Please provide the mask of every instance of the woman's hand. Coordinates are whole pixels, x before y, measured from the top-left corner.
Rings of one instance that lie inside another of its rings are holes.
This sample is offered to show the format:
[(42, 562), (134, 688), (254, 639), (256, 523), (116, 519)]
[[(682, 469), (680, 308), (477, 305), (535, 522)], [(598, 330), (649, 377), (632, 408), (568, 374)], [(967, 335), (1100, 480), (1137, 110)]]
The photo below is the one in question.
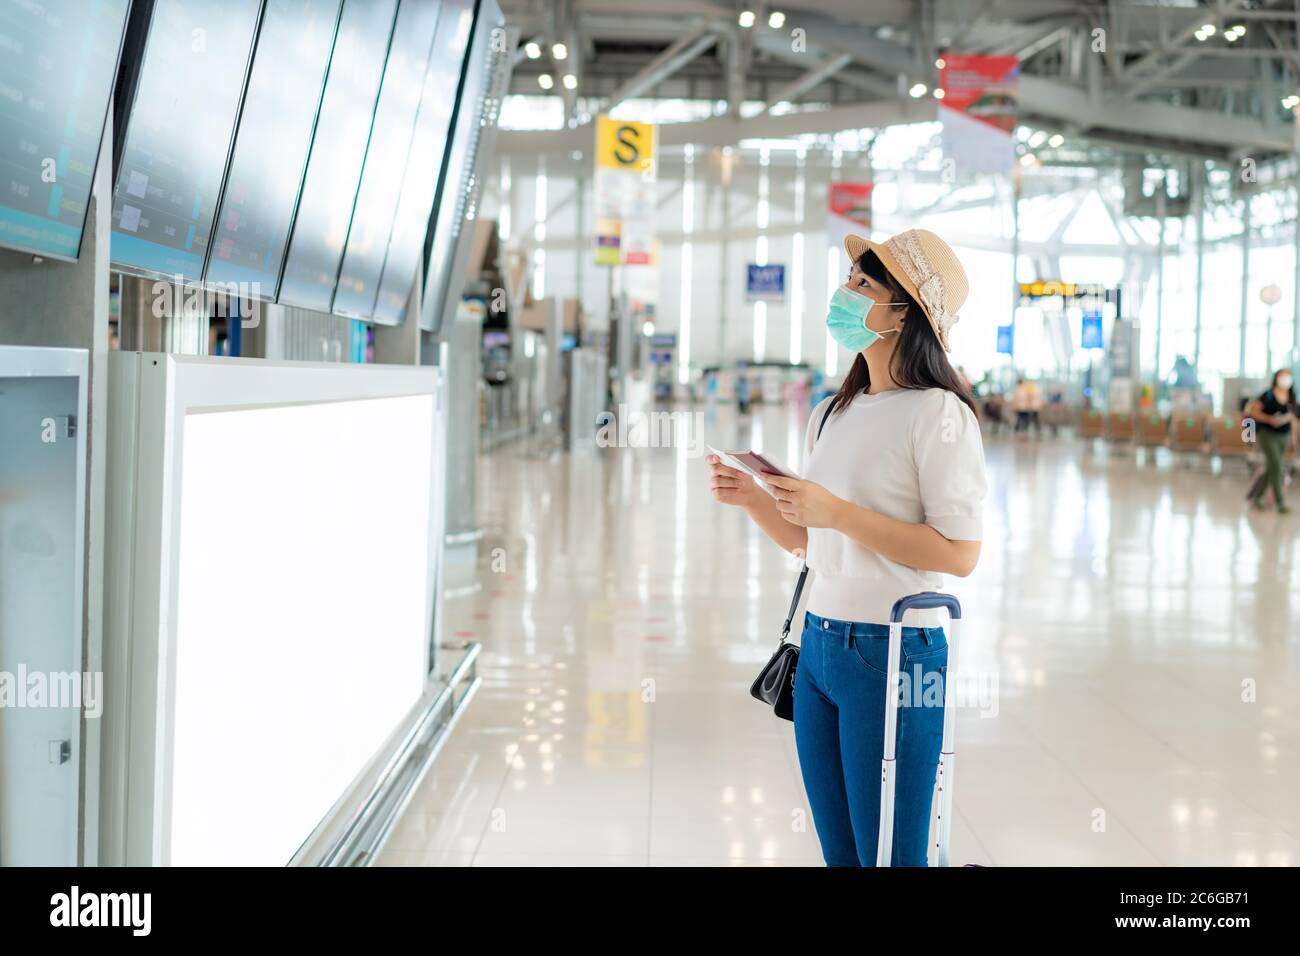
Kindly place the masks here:
[(764, 494), (749, 475), (741, 471), (722, 464), (721, 459), (715, 455), (709, 455), (706, 460), (710, 466), (710, 488), (713, 498), (720, 503), (743, 507), (747, 507), (753, 502), (755, 494)]
[(815, 482), (769, 474), (765, 474), (762, 479), (772, 487), (775, 494), (777, 509), (787, 522), (801, 527), (822, 528), (831, 527), (838, 511), (843, 501)]

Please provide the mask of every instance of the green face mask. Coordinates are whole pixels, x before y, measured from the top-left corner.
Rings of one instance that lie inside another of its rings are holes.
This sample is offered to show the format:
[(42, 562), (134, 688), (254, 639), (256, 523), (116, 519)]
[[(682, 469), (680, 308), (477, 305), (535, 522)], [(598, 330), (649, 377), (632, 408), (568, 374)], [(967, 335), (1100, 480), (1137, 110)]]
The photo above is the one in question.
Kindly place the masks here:
[[(881, 303), (869, 297), (841, 286), (832, 294), (826, 322), (830, 336), (840, 345), (853, 352), (860, 352), (874, 344), (884, 333), (879, 333), (867, 327), (866, 322), (867, 315), (873, 306), (905, 305), (907, 303)], [(886, 330), (892, 332), (898, 329)]]

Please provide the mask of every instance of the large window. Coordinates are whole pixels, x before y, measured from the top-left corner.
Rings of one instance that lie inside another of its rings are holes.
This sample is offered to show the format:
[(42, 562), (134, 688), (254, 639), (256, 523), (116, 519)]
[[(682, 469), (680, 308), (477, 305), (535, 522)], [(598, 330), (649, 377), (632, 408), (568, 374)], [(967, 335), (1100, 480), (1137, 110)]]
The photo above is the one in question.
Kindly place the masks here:
[[(1258, 374), (1283, 363), (1295, 345), (1295, 199), (1263, 177), (1251, 200), (1249, 270), (1243, 271), (1244, 194), (1233, 169), (1208, 170), (1203, 264), (1198, 268), (1197, 212), (1181, 200), (1199, 174), (1195, 162), (1134, 172), (1131, 159), (1117, 154), (1111, 166), (1027, 166), (1019, 168), (1019, 204), (1014, 204), (1010, 178), (987, 176), (953, 182), (946, 178), (936, 122), (774, 140), (748, 140), (726, 149), (693, 145), (689, 192), (693, 209), (688, 236), (681, 202), (687, 194), (685, 147), (661, 147), (661, 188), (656, 232), (662, 251), (657, 331), (688, 334), (691, 365), (731, 364), (761, 354), (770, 359), (796, 358), (842, 376), (849, 357), (828, 343), (822, 320), (827, 296), (848, 264), (826, 234), (827, 193), (830, 181), (872, 182), (871, 237), (878, 240), (916, 226), (937, 232), (956, 249), (970, 280), (970, 293), (953, 336), (953, 358), (974, 378), (1012, 366), (1023, 372), (1080, 379), (1087, 368), (1105, 362), (1104, 353), (1082, 349), (1082, 310), (1077, 305), (1019, 309), (1014, 282), (1056, 279), (1122, 289), (1122, 317), (1138, 321), (1141, 382), (1166, 381), (1178, 357), (1200, 358), (1200, 379), (1217, 402), (1226, 376)], [(519, 175), (510, 194), (501, 196), (514, 244), (546, 257), (546, 294), (582, 296), (589, 312), (605, 315), (603, 270), (551, 267), (552, 257), (590, 257), (590, 238), (575, 216), (549, 223), (541, 241), (520, 227), (535, 214)], [(786, 300), (757, 307), (745, 300), (745, 266), (761, 259), (786, 266)], [(664, 123), (694, 119), (712, 104), (681, 101), (629, 101), (619, 106), (621, 116)], [(556, 97), (511, 97), (515, 126), (551, 126)], [(558, 198), (580, 189), (590, 210), (590, 177), (573, 177), (568, 155), (553, 180)], [(997, 352), (997, 328), (1017, 318), (1014, 355)], [(1171, 199), (1162, 234), (1152, 197), (1162, 187)], [(1271, 308), (1260, 300), (1260, 290), (1272, 283), (1282, 296)], [(1103, 308), (1104, 337), (1109, 344), (1114, 307)], [(539, 158), (517, 155), (510, 162), (532, 169)], [(1020, 250), (1019, 268), (1012, 272), (1013, 234)]]

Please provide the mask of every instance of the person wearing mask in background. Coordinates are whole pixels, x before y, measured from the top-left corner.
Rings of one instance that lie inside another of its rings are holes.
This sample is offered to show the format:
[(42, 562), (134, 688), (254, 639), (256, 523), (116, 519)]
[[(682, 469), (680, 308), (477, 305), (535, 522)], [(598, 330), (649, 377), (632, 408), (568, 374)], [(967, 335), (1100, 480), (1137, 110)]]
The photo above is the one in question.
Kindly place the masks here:
[(1273, 376), (1271, 387), (1248, 404), (1247, 415), (1256, 421), (1256, 437), (1265, 457), (1265, 473), (1251, 501), (1256, 509), (1263, 510), (1263, 496), (1267, 489), (1272, 489), (1277, 509), (1281, 513), (1287, 513), (1291, 510), (1285, 505), (1283, 493), (1285, 458), (1289, 450), (1294, 449), (1295, 439), (1292, 422), (1297, 410), (1297, 401), (1292, 374), (1289, 370), (1279, 369)]
[[(969, 289), (965, 272), (949, 246), (934, 233), (914, 228), (879, 244), (853, 235), (844, 240), (851, 264), (847, 282), (833, 293), (826, 325), (833, 340), (857, 354), (840, 390), (814, 407), (805, 435), (805, 479), (764, 476), (770, 495), (748, 476), (709, 455), (711, 490), (716, 501), (742, 507), (752, 521), (783, 549), (806, 557), (813, 574), (794, 686), (794, 722), (799, 763), (825, 861), (830, 866), (873, 866), (878, 842), (889, 620), (895, 600), (922, 591), (943, 589), (943, 574), (970, 575), (979, 557), (986, 478), (981, 435), (970, 390), (947, 359), (948, 336)], [(946, 678), (948, 646), (939, 611), (911, 615), (903, 630), (901, 671), (912, 688), (935, 687), (937, 700), (921, 701), (919, 691), (906, 695), (898, 717), (898, 770), (892, 863), (901, 866), (926, 866), (931, 803), (943, 729), (942, 682)]]

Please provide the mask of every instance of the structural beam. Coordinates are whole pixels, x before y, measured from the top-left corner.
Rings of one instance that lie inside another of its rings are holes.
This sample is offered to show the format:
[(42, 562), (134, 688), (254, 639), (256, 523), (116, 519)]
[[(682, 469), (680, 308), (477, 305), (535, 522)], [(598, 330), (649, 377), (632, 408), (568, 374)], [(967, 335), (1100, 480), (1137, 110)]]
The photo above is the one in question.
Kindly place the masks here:
[(1212, 146), (1216, 154), (1222, 151), (1259, 150), (1287, 152), (1293, 148), (1290, 138), (1276, 132), (1270, 133), (1261, 121), (1247, 117), (1150, 101), (1136, 102), (1121, 98), (1098, 105), (1091, 104), (1084, 89), (1031, 75), (1020, 75), (1020, 102), (1023, 112), (1045, 116), (1075, 124), (1087, 136), (1094, 130), (1118, 132)]
[(1157, 69), (1157, 65), (1168, 55), (1179, 51), (1206, 24), (1211, 24), (1218, 28), (1228, 16), (1234, 14), (1247, 0), (1231, 0), (1207, 8), (1205, 17), (1198, 17), (1176, 32), (1168, 44), (1151, 51), (1122, 72), (1125, 80), (1132, 80), (1124, 91), (1125, 97), (1130, 98), (1137, 96), (1157, 80), (1189, 64), (1199, 55), (1196, 51), (1185, 52)]
[(805, 93), (819, 85), (848, 66), (854, 60), (850, 54), (843, 53), (811, 69), (770, 96), (765, 112), (770, 113), (773, 107), (781, 103), (794, 103)]
[(622, 102), (640, 95), (675, 73), (692, 60), (713, 46), (717, 41), (717, 34), (710, 28), (704, 27), (678, 39), (646, 65), (642, 70), (619, 87), (604, 104), (603, 109), (607, 112)]
[[(849, 129), (876, 128), (904, 123), (932, 121), (936, 119), (936, 103), (931, 99), (908, 99), (842, 106), (819, 110), (805, 110), (779, 114), (761, 114), (738, 124), (727, 115), (689, 122), (663, 124), (658, 127), (659, 145), (666, 148), (690, 144), (706, 148), (737, 145), (742, 139), (784, 138), (805, 134), (837, 132)], [(569, 152), (590, 148), (594, 135), (594, 125), (588, 123), (574, 128), (540, 131), (499, 131), (496, 140), (499, 154), (534, 155), (544, 152)]]

